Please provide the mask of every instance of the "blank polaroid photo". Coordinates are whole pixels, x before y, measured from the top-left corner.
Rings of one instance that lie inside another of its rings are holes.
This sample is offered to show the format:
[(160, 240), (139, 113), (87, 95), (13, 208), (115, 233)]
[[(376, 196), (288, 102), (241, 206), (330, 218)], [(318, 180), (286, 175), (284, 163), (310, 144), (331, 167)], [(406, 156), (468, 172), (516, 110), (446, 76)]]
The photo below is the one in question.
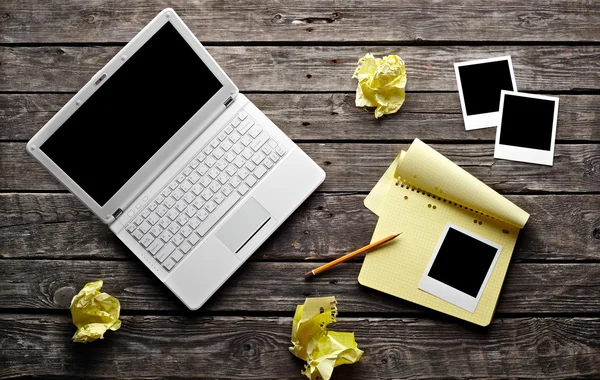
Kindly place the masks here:
[(500, 100), (501, 90), (517, 91), (511, 58), (510, 56), (476, 60), (466, 62), (454, 63), (456, 77), (464, 121), (466, 130), (470, 130), (498, 126), (500, 119)]
[(502, 91), (500, 104), (501, 120), (496, 132), (495, 152), (493, 157), (504, 159), (553, 166), (553, 161), (559, 99), (554, 97), (506, 91)]
[(420, 282), (418, 288), (454, 305), (473, 313), (481, 297), (502, 249), (501, 246), (455, 225), (448, 222)]

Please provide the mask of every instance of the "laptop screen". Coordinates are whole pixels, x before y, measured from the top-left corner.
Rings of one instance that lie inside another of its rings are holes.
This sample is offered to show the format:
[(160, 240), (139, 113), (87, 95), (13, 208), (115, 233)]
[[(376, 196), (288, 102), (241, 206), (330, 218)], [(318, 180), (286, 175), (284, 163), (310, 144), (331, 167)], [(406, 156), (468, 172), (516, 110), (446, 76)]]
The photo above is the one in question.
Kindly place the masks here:
[(83, 103), (65, 123), (40, 146), (41, 150), (91, 197), (100, 205), (104, 205), (209, 99), (217, 93), (223, 86), (173, 26), (169, 21), (122, 65), (87, 101)]

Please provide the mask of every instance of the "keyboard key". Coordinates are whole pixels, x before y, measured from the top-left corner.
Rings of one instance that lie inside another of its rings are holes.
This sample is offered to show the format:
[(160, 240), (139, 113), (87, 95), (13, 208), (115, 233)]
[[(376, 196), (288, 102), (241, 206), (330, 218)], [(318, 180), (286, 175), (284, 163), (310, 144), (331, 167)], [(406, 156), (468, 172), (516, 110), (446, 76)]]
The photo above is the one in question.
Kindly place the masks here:
[[(221, 173), (217, 179), (223, 185), (227, 183), (230, 177), (227, 173)], [(214, 191), (216, 191), (215, 189)]]
[(273, 161), (272, 161), (268, 158), (263, 161), (263, 165), (265, 165), (268, 169), (272, 168), (274, 164)]
[(267, 168), (263, 165), (259, 165), (253, 173), (254, 175), (260, 179), (267, 171)]
[(238, 115), (239, 119), (242, 120), (243, 120), (248, 116), (246, 112), (245, 111), (241, 111)]
[(188, 167), (184, 169), (183, 174), (183, 175), (187, 177), (188, 176), (191, 174), (192, 170), (192, 169)]
[(161, 218), (155, 213), (151, 213), (147, 219), (147, 220), (151, 225), (155, 225), (158, 221)]
[(199, 180), (201, 176), (198, 172), (194, 171), (188, 178), (189, 181), (193, 184), (194, 184)]
[[(181, 246), (179, 250), (174, 251), (170, 258), (178, 262), (184, 257), (184, 255), (181, 251)], [(186, 244), (185, 242), (184, 244)]]
[(236, 193), (232, 193), (231, 196), (226, 199), (200, 226), (196, 231), (197, 231), (200, 236), (204, 236), (237, 202), (242, 197)]
[(193, 229), (194, 229), (200, 224), (200, 220), (198, 218), (194, 217), (192, 218), (191, 218), (189, 222), (189, 226)]
[(165, 242), (166, 242), (170, 241), (173, 235), (169, 230), (164, 230), (160, 236), (161, 239)]
[(148, 232), (150, 230), (151, 226), (147, 221), (145, 221), (139, 226), (139, 230), (141, 230), (144, 234)]
[(183, 191), (179, 188), (174, 191), (173, 190), (172, 196), (175, 200), (179, 200), (184, 194), (184, 191)]
[(233, 190), (233, 188), (228, 184), (226, 185), (224, 185), (221, 191), (225, 196), (228, 196)]
[(175, 204), (175, 208), (181, 213), (182, 212), (186, 209), (188, 204), (182, 199)]
[(140, 216), (138, 216), (134, 221), (134, 222), (136, 225), (140, 225), (144, 220), (144, 218)]
[(239, 156), (234, 160), (234, 164), (239, 168), (241, 168), (245, 163), (246, 162), (243, 157)]
[(249, 174), (250, 172), (245, 168), (243, 168), (239, 170), (237, 174), (241, 179), (245, 179)]
[(161, 263), (165, 261), (176, 248), (176, 247), (173, 243), (169, 242), (159, 251), (155, 257), (155, 259)]
[(155, 201), (153, 202), (149, 205), (149, 209), (152, 211), (153, 211), (158, 207), (158, 203)]
[[(192, 233), (189, 237), (188, 240), (192, 246), (196, 244), (200, 239), (200, 238), (196, 233)], [(196, 228), (195, 226), (194, 228)]]
[(140, 241), (140, 244), (145, 247), (147, 247), (153, 242), (155, 238), (149, 233), (145, 234)]
[(202, 192), (203, 188), (204, 187), (200, 184), (195, 184), (192, 188), (191, 190), (194, 195), (197, 196)]
[(185, 214), (181, 214), (176, 220), (181, 226), (184, 226), (189, 220), (189, 216), (188, 218)]
[[(170, 190), (175, 190), (177, 188), (178, 184), (177, 180), (174, 180), (169, 186)], [(182, 181), (185, 177), (181, 177)]]
[(238, 187), (238, 191), (241, 195), (245, 195), (248, 192), (249, 188), (245, 183), (243, 183)]
[(230, 151), (225, 154), (225, 159), (230, 163), (237, 157), (239, 157), (232, 151)]
[(240, 154), (243, 150), (244, 149), (244, 145), (239, 142), (233, 145), (235, 146), (232, 147), (232, 151), (237, 154)]
[(249, 175), (245, 181), (244, 183), (250, 187), (252, 187), (255, 183), (256, 185), (257, 180), (253, 175)]
[(248, 161), (246, 165), (246, 168), (251, 172), (255, 170), (256, 169), (256, 165), (251, 161)]
[(184, 225), (180, 231), (180, 234), (186, 238), (189, 236), (192, 231), (192, 228), (190, 226), (186, 225), (185, 226)]
[(205, 187), (209, 186), (212, 181), (207, 175), (200, 180), (200, 184), (204, 187)]
[(201, 176), (205, 175), (208, 171), (209, 169), (206, 164), (201, 164), (196, 170)]
[(185, 212), (190, 218), (194, 216), (196, 213), (197, 212), (197, 208), (192, 205), (190, 205), (185, 211)]
[(173, 197), (168, 197), (163, 204), (165, 207), (169, 209), (172, 208), (176, 201), (175, 200)]
[(165, 199), (162, 195), (158, 195), (155, 200), (155, 201), (157, 204), (161, 204), (164, 200)]
[(228, 166), (228, 162), (223, 159), (218, 162), (217, 163), (215, 167), (222, 171)]
[(187, 192), (192, 186), (192, 185), (189, 181), (185, 180), (181, 185), (180, 188), (183, 192)]
[(222, 132), (218, 135), (218, 139), (221, 141), (223, 141), (227, 136), (228, 135), (224, 132)]
[(257, 165), (260, 164), (265, 157), (264, 153), (260, 152), (258, 152), (252, 157), (252, 161)]
[(135, 239), (139, 241), (144, 235), (144, 233), (138, 229), (132, 233), (132, 235)]
[(136, 227), (135, 223), (130, 223), (126, 228), (127, 231), (131, 233), (136, 229)]
[(200, 163), (201, 162), (197, 159), (193, 160), (191, 164), (190, 163), (191, 168), (196, 169), (197, 167)]
[(150, 214), (150, 210), (146, 209), (141, 213), (141, 216), (144, 218), (148, 218), (148, 217)]
[(170, 225), (171, 221), (171, 219), (167, 216), (166, 216), (162, 218), (161, 219), (159, 223), (159, 224), (163, 229), (168, 227)]
[(202, 192), (201, 196), (207, 201), (212, 197), (213, 193), (210, 189), (206, 189)]
[(272, 148), (269, 147), (268, 144), (265, 144), (261, 149), (262, 152), (266, 154), (264, 155), (268, 155), (272, 152)]
[(166, 270), (170, 271), (173, 268), (176, 263), (172, 258), (168, 258), (163, 264), (163, 266)]
[(268, 144), (271, 148), (275, 149), (277, 146), (278, 145), (277, 142), (276, 142), (272, 139), (270, 140), (269, 140)]
[(235, 176), (231, 179), (230, 184), (231, 186), (235, 188), (236, 187), (242, 182), (242, 180), (239, 176)]
[(202, 153), (208, 156), (212, 153), (213, 149), (212, 147), (208, 146), (207, 146), (203, 149)]
[(247, 160), (249, 160), (254, 154), (254, 153), (250, 148), (246, 148), (242, 153), (242, 156)]
[[(181, 174), (179, 174), (176, 178), (177, 182), (180, 183), (184, 181), (186, 177), (182, 172)], [(173, 182), (170, 187), (173, 189)]]
[(188, 253), (190, 251), (191, 247), (191, 246), (188, 242), (183, 242), (179, 248), (183, 253)]
[(273, 161), (273, 162), (277, 162), (279, 159), (280, 158), (278, 154), (274, 152), (273, 151), (270, 155), (269, 153), (269, 159)]
[(204, 208), (201, 208), (196, 215), (201, 221), (205, 220), (208, 216), (209, 215), (208, 211)]
[(161, 193), (162, 196), (167, 197), (170, 195), (171, 191), (169, 188), (165, 188)]
[(228, 166), (225, 171), (229, 176), (233, 176), (236, 173), (237, 169), (238, 168), (232, 164)]
[(184, 241), (184, 239), (182, 235), (178, 233), (178, 234), (175, 235), (171, 241), (174, 244), (178, 246), (179, 245)]
[[(249, 130), (248, 134), (253, 138), (257, 138), (262, 131), (262, 129), (259, 125), (255, 125)], [(268, 137), (267, 135), (267, 139), (268, 141)]]
[(279, 146), (274, 150), (276, 151), (278, 155), (283, 156), (285, 155), (286, 151), (285, 149), (280, 146)]
[(220, 171), (215, 167), (213, 167), (209, 172), (209, 176), (213, 179), (215, 179), (220, 173)]
[(232, 122), (232, 124), (235, 128), (236, 127), (240, 124), (241, 120), (241, 119), (238, 118), (240, 117), (236, 117)]
[(245, 135), (241, 138), (240, 142), (245, 146), (247, 146), (252, 142), (252, 138), (250, 136), (246, 135)]
[(180, 228), (180, 225), (175, 221), (174, 221), (169, 225), (168, 229), (170, 232), (174, 234), (178, 232)]
[(216, 209), (217, 205), (214, 201), (210, 201), (206, 203), (205, 208), (209, 213), (210, 213)]
[(164, 245), (164, 244), (161, 240), (157, 239), (146, 249), (153, 255), (155, 255)]
[(216, 138), (211, 142), (210, 146), (213, 148), (215, 148), (219, 146), (219, 140)]
[(205, 203), (205, 201), (201, 199), (203, 198), (197, 197), (192, 203), (193, 206), (197, 209), (198, 209), (202, 208)]
[(250, 120), (252, 119), (247, 119), (239, 128), (238, 127), (239, 133), (244, 134), (253, 126), (254, 126), (254, 121)]
[(174, 207), (173, 209), (169, 210), (168, 215), (167, 213), (168, 217), (172, 220), (174, 220), (178, 217), (179, 213)]
[(196, 196), (191, 192), (189, 192), (185, 194), (183, 198), (184, 201), (189, 204), (193, 202), (196, 198)]
[(225, 132), (228, 134), (230, 134), (233, 130), (234, 128), (231, 124), (229, 125), (225, 128)]
[(213, 199), (217, 204), (221, 204), (225, 198), (225, 197), (222, 193), (218, 193), (214, 195)]
[(221, 148), (225, 151), (229, 151), (233, 145), (233, 143), (228, 139), (229, 140), (226, 140), (221, 144)]
[[(269, 139), (269, 137), (267, 133), (263, 132), (250, 144), (250, 146), (254, 151), (258, 151)], [(252, 133), (252, 131), (249, 132)]]
[(213, 153), (212, 153), (215, 158), (220, 159), (225, 153), (225, 151), (219, 147), (214, 150)]
[(209, 156), (204, 162), (209, 168), (213, 166), (216, 162), (217, 161), (213, 156)]
[(157, 224), (151, 228), (150, 233), (155, 237), (159, 237), (163, 230), (160, 225)]
[(218, 181), (213, 181), (209, 187), (209, 188), (213, 193), (218, 191), (219, 190), (221, 186)]

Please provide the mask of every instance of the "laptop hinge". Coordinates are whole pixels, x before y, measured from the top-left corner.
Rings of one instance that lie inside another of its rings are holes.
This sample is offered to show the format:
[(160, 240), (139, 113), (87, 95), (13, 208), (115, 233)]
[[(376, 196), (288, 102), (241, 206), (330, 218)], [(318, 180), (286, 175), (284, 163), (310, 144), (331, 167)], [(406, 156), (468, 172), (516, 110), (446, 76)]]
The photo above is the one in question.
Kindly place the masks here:
[(112, 215), (116, 220), (122, 213), (123, 215), (123, 210), (120, 208), (118, 208)]
[(234, 98), (230, 97), (224, 102), (225, 107), (229, 107), (233, 101), (233, 99)]

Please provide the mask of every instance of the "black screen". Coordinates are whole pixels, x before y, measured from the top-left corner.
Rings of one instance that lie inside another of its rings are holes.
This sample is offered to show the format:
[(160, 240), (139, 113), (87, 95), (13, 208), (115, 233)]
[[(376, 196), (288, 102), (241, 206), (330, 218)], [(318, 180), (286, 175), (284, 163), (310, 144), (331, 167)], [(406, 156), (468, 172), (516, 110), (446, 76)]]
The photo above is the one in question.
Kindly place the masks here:
[(167, 23), (136, 52), (45, 142), (39, 148), (100, 205), (104, 205), (206, 102), (221, 89), (222, 85), (178, 32), (171, 23)]
[(503, 145), (517, 146), (527, 148), (550, 151), (551, 147), (554, 118), (554, 109), (556, 102), (548, 100), (517, 96), (505, 94), (499, 142)]
[(481, 287), (497, 251), (496, 248), (450, 227), (430, 270), (428, 276), (471, 296), (476, 297)]
[(463, 66), (458, 67), (467, 116), (499, 111), (499, 106), (501, 94), (501, 90), (513, 91), (512, 82), (509, 65), (507, 60), (492, 62)]

